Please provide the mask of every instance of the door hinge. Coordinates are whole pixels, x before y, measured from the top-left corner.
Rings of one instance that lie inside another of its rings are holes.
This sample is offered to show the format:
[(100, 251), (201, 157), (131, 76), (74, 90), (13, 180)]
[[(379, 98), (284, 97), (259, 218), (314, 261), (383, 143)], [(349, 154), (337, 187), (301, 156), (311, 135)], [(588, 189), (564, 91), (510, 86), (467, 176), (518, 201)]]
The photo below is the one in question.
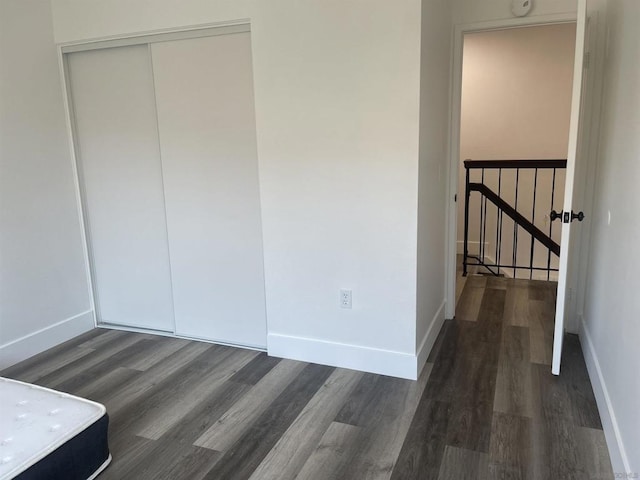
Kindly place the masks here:
[(586, 52), (584, 53), (583, 64), (583, 69), (589, 69), (590, 65), (590, 52)]
[(457, 194), (454, 194), (454, 202), (457, 202)]

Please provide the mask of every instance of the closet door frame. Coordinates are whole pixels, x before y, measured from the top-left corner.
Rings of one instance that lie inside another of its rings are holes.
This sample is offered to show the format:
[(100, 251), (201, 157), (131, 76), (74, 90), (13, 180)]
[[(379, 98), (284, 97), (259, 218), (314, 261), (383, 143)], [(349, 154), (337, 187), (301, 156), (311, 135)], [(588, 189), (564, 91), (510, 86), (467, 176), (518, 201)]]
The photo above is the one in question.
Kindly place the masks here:
[[(79, 153), (77, 129), (73, 106), (68, 55), (75, 52), (87, 51), (146, 44), (149, 49), (149, 58), (151, 59), (150, 47), (152, 43), (230, 34), (251, 32), (249, 19), (240, 19), (236, 21), (203, 25), (192, 27), (129, 34), (102, 39), (74, 42), (61, 43), (57, 45), (59, 72), (63, 89), (63, 99), (66, 118), (67, 134), (75, 186), (76, 200), (80, 225), (85, 261), (85, 271), (89, 293), (94, 326), (138, 332), (152, 332), (157, 335), (182, 337), (176, 334), (175, 316), (172, 332), (156, 331), (141, 328), (100, 323), (98, 314), (99, 308), (99, 298), (95, 282), (94, 260), (91, 248), (90, 223), (87, 206), (81, 160)], [(242, 347), (266, 352), (266, 348), (259, 348), (248, 346)], [(214, 343), (226, 344), (223, 341)]]

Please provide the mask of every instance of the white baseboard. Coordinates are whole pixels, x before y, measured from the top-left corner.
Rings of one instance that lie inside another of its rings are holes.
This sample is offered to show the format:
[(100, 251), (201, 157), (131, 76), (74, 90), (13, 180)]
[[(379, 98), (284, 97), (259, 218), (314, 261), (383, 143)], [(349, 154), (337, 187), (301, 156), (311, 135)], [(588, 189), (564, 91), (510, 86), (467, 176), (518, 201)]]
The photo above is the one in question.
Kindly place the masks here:
[(314, 339), (269, 333), (267, 337), (267, 351), (270, 356), (278, 357), (326, 365), (415, 380), (417, 380), (416, 355), (349, 344), (337, 343)]
[(423, 338), (417, 351), (417, 376), (419, 377), (430, 353), (441, 330), (446, 316), (444, 314), (446, 301), (444, 299), (433, 318), (429, 327)]
[[(477, 241), (469, 241), (468, 244), (469, 254), (474, 255), (479, 255), (481, 242)], [(459, 239), (456, 243), (456, 248), (457, 254), (462, 255), (464, 254), (464, 241)], [(485, 248), (485, 252), (489, 247), (489, 243), (484, 241)]]
[(614, 472), (631, 472), (631, 469), (612, 404), (590, 334), (583, 318), (580, 316), (578, 321), (579, 325), (579, 336), (589, 376), (594, 392), (595, 396)]
[(93, 312), (94, 311), (90, 310), (61, 321), (40, 330), (34, 332), (0, 346), (0, 369), (6, 368), (88, 331), (95, 327)]

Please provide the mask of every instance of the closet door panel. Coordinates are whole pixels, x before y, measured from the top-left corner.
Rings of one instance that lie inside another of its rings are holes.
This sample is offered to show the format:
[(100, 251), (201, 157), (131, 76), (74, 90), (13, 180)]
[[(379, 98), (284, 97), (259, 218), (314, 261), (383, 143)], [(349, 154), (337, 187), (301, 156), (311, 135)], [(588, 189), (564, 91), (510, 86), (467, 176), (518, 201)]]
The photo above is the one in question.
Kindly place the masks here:
[(173, 311), (164, 201), (152, 72), (148, 46), (142, 45), (72, 53), (67, 56), (71, 95), (75, 121), (75, 136), (88, 233), (99, 322), (168, 331), (173, 331)]
[(263, 264), (250, 38), (248, 32), (152, 44), (152, 53), (164, 178), (177, 334), (218, 341), (260, 347), (266, 346), (266, 329)]

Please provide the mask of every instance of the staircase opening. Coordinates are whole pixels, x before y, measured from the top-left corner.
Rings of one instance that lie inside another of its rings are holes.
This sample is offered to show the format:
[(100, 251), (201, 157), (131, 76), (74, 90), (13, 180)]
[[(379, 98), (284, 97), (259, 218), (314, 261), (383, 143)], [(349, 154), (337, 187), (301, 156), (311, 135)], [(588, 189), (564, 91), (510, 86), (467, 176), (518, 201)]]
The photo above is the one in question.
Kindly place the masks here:
[[(560, 251), (559, 239), (560, 228), (554, 228), (553, 220), (559, 219), (556, 209), (562, 202), (562, 196), (555, 193), (564, 186), (564, 172), (566, 168), (566, 160), (526, 160), (498, 161), (484, 160), (465, 160), (464, 229), (463, 252), (463, 276), (467, 275), (472, 267), (478, 267), (474, 272), (519, 278), (537, 279), (556, 281)], [(470, 230), (471, 202), (478, 206), (476, 229)], [(475, 246), (475, 250), (470, 250), (471, 243)], [(502, 193), (508, 191), (508, 196)]]

